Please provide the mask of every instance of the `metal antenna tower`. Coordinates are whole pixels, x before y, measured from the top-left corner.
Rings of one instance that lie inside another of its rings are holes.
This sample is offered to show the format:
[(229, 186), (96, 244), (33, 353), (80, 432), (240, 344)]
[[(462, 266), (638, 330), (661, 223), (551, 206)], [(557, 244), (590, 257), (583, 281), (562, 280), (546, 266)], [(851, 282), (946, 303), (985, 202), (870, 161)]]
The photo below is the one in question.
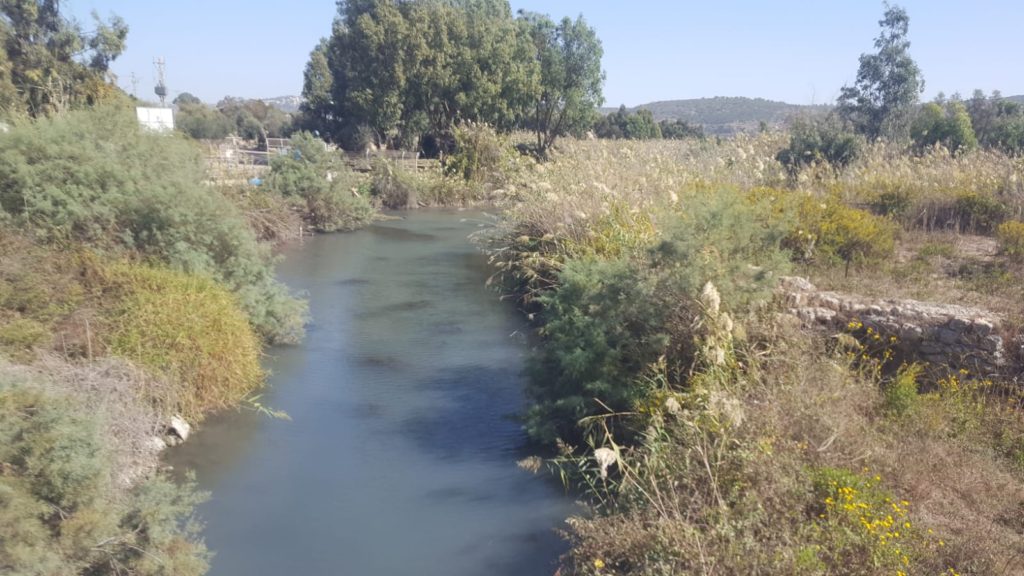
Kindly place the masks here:
[(161, 106), (166, 106), (166, 97), (168, 94), (165, 78), (165, 70), (166, 64), (165, 59), (161, 57), (154, 60), (154, 65), (156, 69), (157, 81), (155, 88), (155, 94), (160, 98)]
[(138, 85), (140, 81), (139, 77), (133, 72), (132, 72), (129, 79), (132, 87), (132, 96), (137, 98), (137, 91)]

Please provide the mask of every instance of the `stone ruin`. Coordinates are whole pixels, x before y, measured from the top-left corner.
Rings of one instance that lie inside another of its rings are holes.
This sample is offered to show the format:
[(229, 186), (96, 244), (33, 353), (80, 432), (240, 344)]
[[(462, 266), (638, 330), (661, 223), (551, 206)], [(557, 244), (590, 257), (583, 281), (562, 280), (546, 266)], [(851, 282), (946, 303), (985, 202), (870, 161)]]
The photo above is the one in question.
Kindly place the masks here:
[(1012, 339), (1013, 347), (1008, 347), (1004, 324), (999, 316), (988, 311), (949, 304), (940, 304), (898, 299), (870, 299), (855, 295), (819, 290), (805, 278), (786, 277), (781, 280), (778, 293), (788, 313), (798, 318), (805, 327), (826, 329), (832, 333), (850, 332), (850, 325), (863, 324), (862, 332), (869, 328), (887, 342), (895, 336), (894, 351), (903, 360), (925, 362), (933, 366), (969, 370), (973, 373), (985, 376), (1005, 375), (1014, 376), (1019, 372), (1020, 343)]

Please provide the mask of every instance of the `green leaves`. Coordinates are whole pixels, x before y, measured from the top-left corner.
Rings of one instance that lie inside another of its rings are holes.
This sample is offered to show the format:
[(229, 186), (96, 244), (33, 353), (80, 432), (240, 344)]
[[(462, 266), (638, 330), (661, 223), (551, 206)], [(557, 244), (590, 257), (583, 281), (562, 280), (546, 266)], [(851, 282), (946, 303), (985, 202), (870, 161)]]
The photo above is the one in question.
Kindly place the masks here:
[(593, 30), (581, 20), (564, 20), (556, 26), (547, 16), (524, 13), (514, 19), (506, 0), (428, 0), (398, 3), (393, 0), (364, 0), (339, 3), (339, 16), (330, 39), (316, 46), (307, 65), (303, 93), (307, 102), (303, 109), (306, 127), (354, 149), (367, 145), (360, 136), (369, 133), (373, 144), (391, 147), (416, 147), (422, 135), (447, 136), (456, 124), (469, 121), (489, 124), (502, 131), (524, 126), (538, 130), (540, 147), (549, 147), (557, 136), (586, 128), (602, 98), (601, 46)]
[(907, 39), (909, 19), (905, 10), (900, 7), (887, 5), (884, 17), (879, 23), (881, 31), (875, 42), (878, 53), (861, 55), (855, 86), (843, 86), (838, 102), (838, 113), (861, 133), (873, 140), (881, 137), (898, 140), (908, 139), (913, 111), (924, 85), (920, 70), (909, 54), (910, 43)]

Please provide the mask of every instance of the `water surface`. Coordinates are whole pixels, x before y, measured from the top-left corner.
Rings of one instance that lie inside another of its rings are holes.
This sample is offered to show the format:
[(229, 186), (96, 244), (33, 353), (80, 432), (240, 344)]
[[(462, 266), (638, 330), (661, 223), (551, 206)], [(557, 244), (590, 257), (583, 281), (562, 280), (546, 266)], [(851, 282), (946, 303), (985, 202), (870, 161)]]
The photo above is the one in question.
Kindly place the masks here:
[(287, 412), (293, 420), (281, 421), (242, 412), (213, 417), (188, 443), (168, 456), (176, 470), (195, 469), (200, 487), (213, 492), (212, 500), (201, 508), (207, 544), (215, 553), (211, 576), (301, 575), (402, 576), (551, 575), (564, 545), (554, 532), (573, 510), (559, 487), (517, 469), (525, 436), (512, 417), (523, 407), (524, 321), (483, 286), (488, 273), (484, 259), (466, 239), (482, 218), (478, 214), (425, 211), (350, 234), (319, 236), (287, 249), (278, 275), (290, 286), (308, 294), (312, 323), (302, 346), (273, 349), (265, 365), (272, 373), (264, 403)]

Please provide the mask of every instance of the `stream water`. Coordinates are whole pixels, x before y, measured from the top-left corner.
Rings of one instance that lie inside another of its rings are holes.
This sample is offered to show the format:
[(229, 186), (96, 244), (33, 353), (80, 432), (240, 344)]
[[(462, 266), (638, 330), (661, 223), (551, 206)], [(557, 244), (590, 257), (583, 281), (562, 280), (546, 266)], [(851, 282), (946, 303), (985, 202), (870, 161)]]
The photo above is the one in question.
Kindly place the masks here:
[(287, 249), (278, 274), (284, 282), (308, 296), (312, 321), (302, 345), (272, 349), (266, 362), (271, 384), (261, 402), (289, 414), (291, 421), (275, 420), (243, 410), (210, 418), (188, 443), (170, 452), (168, 461), (178, 471), (193, 470), (201, 488), (212, 492), (212, 499), (201, 507), (207, 544), (215, 553), (211, 576), (370, 576), (551, 575), (565, 546), (555, 532), (574, 508), (558, 486), (516, 468), (525, 440), (519, 424), (511, 418), (523, 408), (523, 362), (527, 350), (522, 319), (483, 285), (488, 273), (484, 258), (467, 239), (483, 215), (424, 210), (350, 234), (321, 235)]

